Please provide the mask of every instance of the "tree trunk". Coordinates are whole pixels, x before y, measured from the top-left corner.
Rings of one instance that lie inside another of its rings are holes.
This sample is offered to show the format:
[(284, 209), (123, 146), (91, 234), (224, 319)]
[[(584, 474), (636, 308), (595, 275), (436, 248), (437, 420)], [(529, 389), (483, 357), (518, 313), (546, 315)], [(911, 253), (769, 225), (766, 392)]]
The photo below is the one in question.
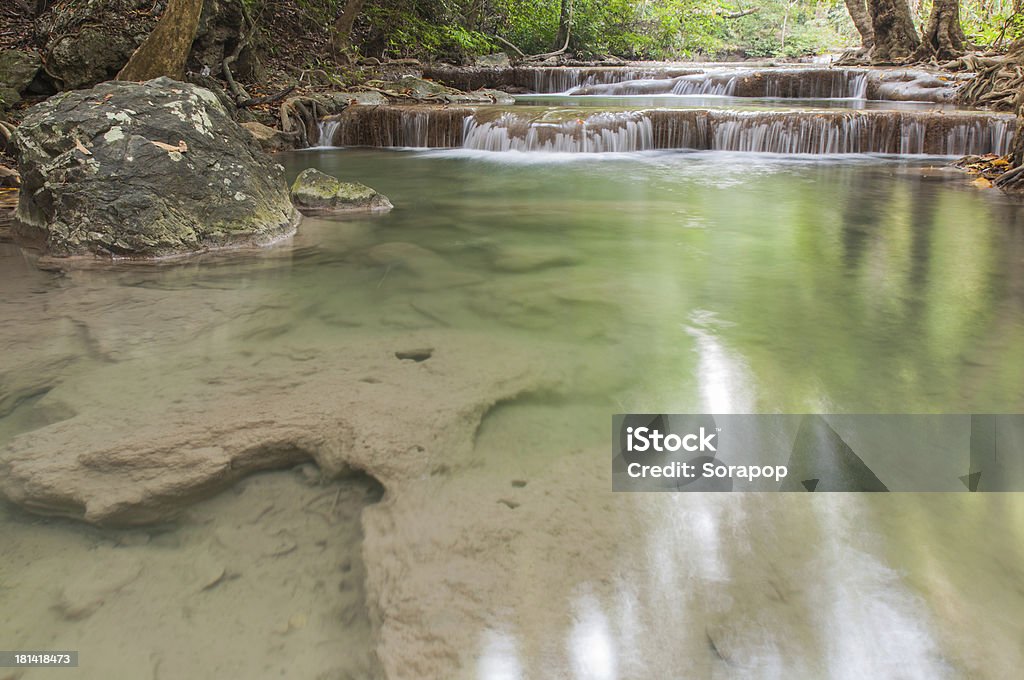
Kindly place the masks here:
[(919, 55), (922, 59), (933, 56), (943, 60), (955, 59), (965, 53), (966, 39), (961, 26), (959, 0), (934, 0), (932, 9), (924, 33)]
[(343, 9), (336, 21), (334, 26), (333, 45), (336, 53), (341, 53), (347, 50), (351, 44), (351, 35), (354, 24), (364, 4), (364, 0), (347, 0)]
[(913, 57), (920, 45), (920, 39), (914, 25), (907, 0), (868, 0), (867, 7), (871, 17), (874, 36), (874, 44), (870, 56), (872, 63), (893, 63), (903, 61)]
[(561, 0), (558, 30), (556, 36), (552, 50), (563, 50), (567, 45), (571, 29), (573, 9), (573, 0)]
[(871, 17), (868, 12), (865, 0), (845, 0), (845, 3), (854, 25), (861, 37), (862, 45), (864, 48), (869, 49), (874, 46), (874, 31), (872, 25)]
[(117, 75), (117, 80), (145, 81), (162, 76), (166, 76), (179, 80), (183, 79), (185, 66), (198, 26), (204, 0), (169, 0), (167, 7), (156, 26), (139, 48), (135, 51), (125, 66)]

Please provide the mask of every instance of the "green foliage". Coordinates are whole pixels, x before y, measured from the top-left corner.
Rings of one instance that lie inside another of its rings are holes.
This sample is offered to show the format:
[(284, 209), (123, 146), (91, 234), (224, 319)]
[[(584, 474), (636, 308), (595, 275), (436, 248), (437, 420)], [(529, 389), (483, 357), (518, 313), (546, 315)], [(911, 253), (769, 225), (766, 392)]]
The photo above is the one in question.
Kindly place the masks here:
[[(751, 57), (799, 57), (859, 45), (859, 38), (842, 0), (574, 0), (568, 55), (582, 58), (610, 55), (631, 59), (714, 58), (732, 55)], [(528, 54), (546, 53), (562, 47), (555, 44), (562, 0), (367, 0), (352, 37), (364, 54), (379, 56), (407, 56), (468, 62), (473, 56), (507, 49), (498, 38), (509, 41)], [(1024, 17), (1012, 13), (1013, 0), (961, 0), (961, 16), (966, 34), (979, 45), (1006, 44), (1024, 36)], [(322, 26), (331, 27), (346, 0), (289, 0), (301, 9), (302, 15)], [(922, 26), (931, 10), (931, 0), (911, 3)], [(267, 0), (242, 0), (254, 8)]]
[(729, 43), (731, 51), (753, 57), (798, 57), (823, 53), (829, 50), (856, 45), (859, 40), (842, 1), (803, 2), (792, 0), (760, 0), (757, 5), (760, 11), (730, 22), (725, 40)]

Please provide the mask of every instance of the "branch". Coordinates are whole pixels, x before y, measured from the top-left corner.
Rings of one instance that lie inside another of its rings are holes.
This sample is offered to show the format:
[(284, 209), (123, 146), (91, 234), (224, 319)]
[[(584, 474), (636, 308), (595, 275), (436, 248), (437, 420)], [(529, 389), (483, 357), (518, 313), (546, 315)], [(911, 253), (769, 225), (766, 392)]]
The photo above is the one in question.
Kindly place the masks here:
[(296, 85), (291, 85), (278, 93), (255, 99), (249, 99), (238, 104), (238, 108), (246, 108), (275, 102), (283, 98), (289, 94), (295, 89)]
[(492, 37), (508, 47), (512, 48), (520, 57), (526, 58), (527, 56), (522, 50), (515, 45), (509, 41), (495, 34), (490, 37)]
[(759, 12), (760, 8), (751, 8), (753, 9), (742, 10), (730, 13), (721, 10), (715, 13), (723, 19), (730, 20), (736, 19)]

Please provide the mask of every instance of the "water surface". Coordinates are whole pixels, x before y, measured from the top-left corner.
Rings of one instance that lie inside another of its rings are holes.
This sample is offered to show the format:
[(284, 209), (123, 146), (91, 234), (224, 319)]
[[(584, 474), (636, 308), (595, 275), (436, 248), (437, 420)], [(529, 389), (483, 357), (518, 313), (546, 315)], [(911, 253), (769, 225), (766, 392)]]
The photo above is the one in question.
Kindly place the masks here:
[[(506, 401), (485, 414), (472, 453), (393, 502), (417, 509), (416, 531), (395, 527), (396, 571), (374, 586), (386, 633), (390, 606), (420, 614), (399, 622), (408, 638), (383, 636), (383, 667), (425, 674), (448, 663), (448, 677), (507, 678), (769, 677), (1010, 678), (1022, 664), (1021, 501), (1017, 495), (611, 495), (608, 426), (615, 412), (1020, 412), (1024, 405), (1024, 214), (1019, 205), (971, 186), (942, 162), (871, 157), (818, 158), (718, 153), (565, 154), (352, 150), (302, 151), (282, 157), (292, 176), (307, 166), (375, 187), (397, 206), (387, 215), (306, 220), (294, 240), (264, 251), (212, 256), (186, 264), (53, 274), (33, 270), (16, 247), (3, 246), (4, 352), (18, 361), (4, 367), (0, 435), (5, 440), (69, 416), (91, 382), (147, 379), (153, 388), (147, 415), (185, 394), (228, 395), (252, 375), (270, 386), (296, 379), (276, 360), (284, 354), (304, 363), (351, 340), (438, 329), (489, 343), (537, 348), (561, 362), (569, 388)], [(181, 585), (194, 599), (173, 615), (207, 622), (205, 597), (238, 596), (248, 570), (267, 603), (244, 614), (278, 645), (249, 658), (252, 678), (281, 674), (280, 655), (302, 648), (314, 672), (374, 673), (366, 616), (353, 617), (339, 569), (362, 544), (358, 527), (341, 530), (303, 510), (359, 512), (361, 492), (347, 505), (304, 484), (255, 480), (232, 502), (229, 491), (176, 529), (123, 540), (66, 523), (37, 525), (13, 510), (0, 517), (5, 544), (0, 606), (20, 608), (0, 626), (0, 638), (29, 649), (81, 645), (82, 667), (67, 677), (218, 677), (176, 658), (173, 647), (126, 657), (121, 668), (86, 661), (122, 650), (125, 621), (156, 636), (168, 607), (143, 608), (131, 587), (106, 588), (109, 599), (96, 613), (78, 620), (52, 613), (70, 586), (129, 550), (129, 564), (157, 574), (247, 524), (288, 532), (304, 564), (325, 567), (282, 582), (277, 571), (239, 568), (251, 549), (273, 564), (283, 536), (254, 534), (240, 546), (221, 540), (214, 560)], [(250, 629), (225, 623), (207, 633), (239, 659), (257, 647)], [(221, 566), (242, 574), (198, 595)], [(260, 520), (270, 495), (281, 527)], [(457, 648), (449, 658), (426, 654), (444, 644)], [(190, 382), (197, 365), (210, 377), (201, 387)]]

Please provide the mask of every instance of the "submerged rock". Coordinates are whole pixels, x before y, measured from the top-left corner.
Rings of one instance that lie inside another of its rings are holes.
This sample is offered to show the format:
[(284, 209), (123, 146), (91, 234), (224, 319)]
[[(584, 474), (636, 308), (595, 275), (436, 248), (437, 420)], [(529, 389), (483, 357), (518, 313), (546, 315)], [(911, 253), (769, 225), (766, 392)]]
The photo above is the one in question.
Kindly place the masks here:
[(363, 211), (383, 212), (391, 210), (393, 206), (387, 198), (373, 189), (360, 183), (344, 182), (310, 167), (299, 174), (291, 188), (291, 196), (297, 208), (304, 213), (321, 214), (326, 212)]
[(15, 237), (55, 256), (96, 255), (136, 258), (188, 254), (221, 247), (267, 243), (293, 231), (299, 217), (289, 199), (283, 168), (261, 150), (249, 133), (236, 124), (214, 94), (196, 86), (162, 78), (143, 83), (107, 82), (89, 90), (64, 93), (30, 109), (14, 136), (22, 179)]

